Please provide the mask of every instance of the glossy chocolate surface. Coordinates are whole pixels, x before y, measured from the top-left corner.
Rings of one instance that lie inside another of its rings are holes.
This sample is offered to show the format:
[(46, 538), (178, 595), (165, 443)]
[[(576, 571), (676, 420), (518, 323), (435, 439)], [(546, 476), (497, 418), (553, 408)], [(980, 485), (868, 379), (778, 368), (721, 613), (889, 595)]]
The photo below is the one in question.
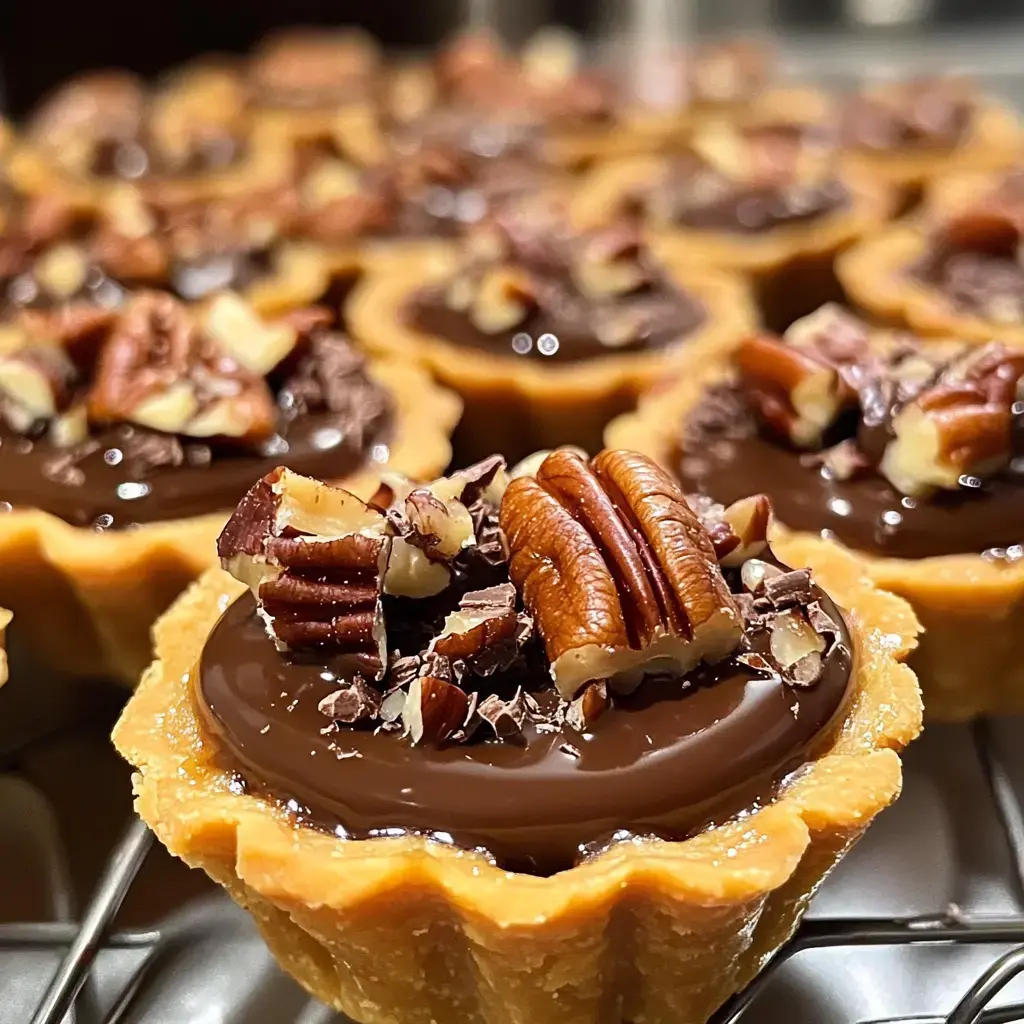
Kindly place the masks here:
[(849, 547), (881, 556), (916, 558), (953, 554), (991, 552), (994, 557), (1021, 557), (1020, 545), (1024, 540), (1024, 479), (1012, 472), (986, 480), (965, 477), (961, 489), (916, 500), (902, 496), (884, 477), (872, 474), (844, 481), (834, 479), (811, 459), (778, 440), (760, 437), (752, 426), (747, 436), (736, 440), (687, 438), (684, 450), (676, 456), (676, 468), (686, 490), (701, 491), (725, 505), (754, 492), (768, 494), (779, 521), (791, 528), (816, 533), (824, 530)]
[(366, 424), (366, 433), (343, 433), (335, 413), (310, 413), (292, 422), (259, 453), (188, 442), (180, 444), (180, 461), (152, 467), (147, 457), (133, 457), (133, 452), (155, 439), (162, 446), (169, 439), (125, 424), (96, 435), (78, 449), (58, 449), (44, 439), (33, 442), (0, 427), (0, 506), (31, 507), (47, 511), (74, 525), (113, 528), (198, 515), (231, 508), (258, 477), (285, 463), (298, 472), (336, 480), (355, 472), (372, 454), (373, 445), (387, 445), (387, 415)]
[(947, 254), (939, 252), (929, 254), (911, 268), (911, 273), (927, 284), (941, 291), (959, 311), (998, 323), (1017, 324), (1024, 322), (1024, 267), (1015, 257), (979, 252), (964, 251)]
[[(547, 278), (537, 307), (515, 329), (491, 335), (480, 331), (465, 312), (452, 309), (446, 302), (446, 288), (427, 289), (411, 298), (406, 311), (407, 321), (416, 329), (443, 339), (451, 344), (485, 351), (497, 355), (557, 362), (568, 362), (627, 352), (637, 352), (660, 349), (682, 342), (705, 322), (707, 312), (697, 300), (676, 287), (665, 276), (657, 276), (651, 284), (638, 292), (598, 304), (581, 296), (567, 281)], [(599, 334), (618, 317), (634, 317), (644, 325), (629, 342), (613, 344), (602, 342)]]
[[(850, 677), (849, 657), (830, 658), (817, 686), (799, 690), (756, 676), (731, 661), (695, 673), (685, 689), (677, 680), (647, 680), (631, 698), (622, 698), (585, 735), (556, 725), (528, 726), (522, 743), (481, 741), (451, 747), (415, 746), (399, 736), (351, 728), (323, 731), (326, 721), (316, 704), (336, 687), (329, 662), (291, 662), (277, 653), (255, 611), (255, 601), (246, 594), (229, 607), (206, 643), (197, 675), (197, 699), (207, 725), (224, 745), (225, 760), (252, 788), (278, 797), (303, 821), (360, 839), (392, 830), (429, 834), (465, 847), (483, 847), (504, 867), (546, 875), (564, 869), (620, 833), (682, 837), (711, 821), (722, 820), (771, 797), (781, 776), (799, 765), (844, 704)], [(553, 693), (542, 669), (536, 672), (538, 702), (552, 701)], [(822, 604), (838, 620), (840, 615), (827, 600)]]

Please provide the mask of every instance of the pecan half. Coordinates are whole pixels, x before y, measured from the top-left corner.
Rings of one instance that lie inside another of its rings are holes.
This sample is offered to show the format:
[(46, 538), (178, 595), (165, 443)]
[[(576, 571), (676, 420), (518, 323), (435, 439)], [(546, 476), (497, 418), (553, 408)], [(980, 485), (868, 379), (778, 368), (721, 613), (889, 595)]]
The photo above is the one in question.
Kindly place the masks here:
[(385, 515), (354, 495), (279, 467), (248, 491), (218, 538), (218, 554), (224, 568), (253, 591), (270, 635), (280, 650), (322, 646), (353, 655), (362, 669), (382, 678), (387, 652), (381, 599), (384, 575), (392, 547)]
[(89, 402), (90, 417), (97, 422), (130, 422), (164, 432), (199, 437), (217, 436), (252, 443), (272, 436), (277, 426), (277, 409), (264, 378), (244, 368), (197, 329), (182, 306), (169, 295), (143, 294), (134, 299), (101, 350)]
[(1024, 375), (1024, 352), (1010, 350), (994, 342), (951, 361), (932, 382), (894, 414), (890, 427), (892, 439), (885, 449), (880, 466), (881, 472), (899, 491), (909, 496), (923, 496), (937, 489), (957, 489), (964, 475), (985, 477), (1006, 467), (1013, 456), (1014, 404), (1019, 400), (1021, 380)]
[(544, 643), (555, 684), (564, 698), (571, 700), (585, 683), (608, 678), (614, 688), (636, 687), (647, 669), (662, 665), (686, 673), (702, 660), (717, 661), (740, 644), (743, 617), (721, 574), (711, 539), (673, 481), (646, 457), (631, 452), (606, 450), (589, 463), (567, 450), (554, 451), (538, 469), (536, 478), (521, 477), (511, 482), (502, 502), (500, 520), (511, 548), (509, 570)]

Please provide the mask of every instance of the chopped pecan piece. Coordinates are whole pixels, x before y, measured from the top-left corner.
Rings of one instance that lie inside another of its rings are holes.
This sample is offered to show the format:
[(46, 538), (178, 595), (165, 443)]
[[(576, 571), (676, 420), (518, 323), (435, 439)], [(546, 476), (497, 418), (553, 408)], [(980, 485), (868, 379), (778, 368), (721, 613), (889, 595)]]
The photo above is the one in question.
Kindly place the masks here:
[(276, 367), (295, 347), (299, 332), (287, 321), (266, 323), (241, 296), (227, 291), (215, 297), (209, 304), (202, 319), (202, 326), (207, 336), (217, 344), (221, 350), (243, 368), (263, 377)]
[(511, 482), (502, 503), (500, 521), (508, 539), (511, 553), (509, 569), (544, 642), (556, 687), (565, 699), (572, 699), (585, 683), (607, 678), (613, 689), (636, 687), (649, 667), (670, 667), (684, 674), (702, 660), (717, 661), (740, 644), (743, 617), (721, 574), (711, 539), (673, 481), (647, 458), (632, 452), (605, 450), (590, 463), (565, 449), (553, 452), (539, 468), (535, 479), (523, 476)]
[(687, 501), (698, 515), (712, 542), (719, 562), (724, 567), (735, 567), (760, 554), (767, 545), (767, 535), (772, 513), (771, 501), (764, 495), (756, 495), (741, 499), (726, 508), (701, 495), (687, 496)]
[(485, 272), (477, 285), (470, 309), (470, 320), (484, 334), (499, 334), (520, 325), (526, 318), (535, 305), (535, 286), (529, 274), (525, 271), (512, 266), (500, 266)]
[(65, 409), (71, 397), (76, 374), (73, 364), (61, 347), (55, 345), (25, 343), (7, 352), (0, 350), (0, 414), (17, 433), (29, 434), (54, 418)]
[(353, 656), (361, 667), (379, 678), (383, 676), (387, 650), (381, 599), (384, 575), (392, 546), (385, 515), (349, 493), (279, 467), (253, 487), (239, 505), (218, 537), (218, 553), (224, 568), (253, 591), (271, 637), (280, 650), (325, 646)]
[(471, 709), (469, 696), (454, 680), (449, 662), (443, 657), (427, 657), (421, 663), (419, 672), (411, 681), (405, 694), (401, 712), (403, 732), (415, 744), (425, 741), (438, 744), (451, 739), (467, 727)]
[(387, 592), (398, 596), (425, 597), (439, 593), (449, 584), (453, 560), (474, 547), (487, 559), (503, 559), (504, 543), (493, 527), (493, 511), (499, 504), (507, 483), (504, 460), (497, 455), (422, 487), (417, 487), (391, 474), (385, 479), (393, 498), (388, 517), (397, 535), (386, 582)]
[(756, 336), (743, 341), (736, 354), (736, 362), (744, 389), (752, 407), (764, 425), (801, 448), (816, 448), (821, 445), (824, 432), (856, 398), (855, 392), (846, 384), (837, 367), (824, 359), (818, 352), (789, 345), (780, 340), (765, 336)]
[(447, 616), (440, 634), (431, 641), (429, 651), (465, 665), (470, 672), (480, 676), (488, 676), (508, 668), (517, 658), (523, 645), (532, 632), (532, 624), (528, 617), (517, 614), (515, 607), (516, 595), (514, 585), (508, 583), (467, 593), (460, 598), (459, 609)]
[(573, 729), (582, 732), (589, 728), (608, 708), (610, 704), (607, 685), (603, 680), (595, 680), (585, 685), (579, 693), (568, 705), (565, 712), (566, 723)]
[(99, 354), (94, 385), (89, 397), (90, 417), (99, 422), (130, 422), (164, 432), (197, 437), (218, 436), (251, 443), (274, 435), (278, 413), (265, 379), (241, 366), (198, 331), (183, 308), (170, 295), (143, 294), (133, 300)]
[(599, 301), (633, 292), (651, 281), (650, 271), (641, 261), (643, 242), (638, 229), (631, 224), (621, 224), (596, 232), (587, 239), (573, 268), (573, 273), (578, 287), (585, 296)]
[(1013, 407), (1019, 399), (1020, 382), (1024, 372), (1024, 352), (1010, 350), (994, 342), (951, 361), (930, 384), (894, 414), (890, 427), (892, 439), (885, 449), (879, 469), (903, 495), (923, 496), (937, 489), (957, 489), (963, 475), (985, 477), (1006, 467), (1013, 456)]

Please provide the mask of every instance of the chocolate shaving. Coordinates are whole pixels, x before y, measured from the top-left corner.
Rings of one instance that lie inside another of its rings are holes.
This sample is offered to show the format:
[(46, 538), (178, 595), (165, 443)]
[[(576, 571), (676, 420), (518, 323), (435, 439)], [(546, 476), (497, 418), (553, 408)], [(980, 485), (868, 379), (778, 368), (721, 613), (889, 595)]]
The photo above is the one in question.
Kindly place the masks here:
[(489, 727), (497, 738), (509, 742), (522, 740), (524, 727), (530, 707), (525, 693), (520, 687), (509, 701), (504, 701), (494, 693), (481, 700), (477, 708), (477, 713), (482, 721)]
[(318, 705), (318, 710), (334, 721), (349, 724), (371, 719), (377, 715), (380, 710), (382, 698), (380, 692), (368, 684), (362, 676), (356, 675), (350, 680), (344, 681), (338, 689), (321, 700)]
[(815, 593), (809, 572), (805, 569), (798, 569), (765, 578), (762, 584), (764, 595), (770, 602), (774, 609), (781, 610), (799, 605), (804, 607), (814, 600)]

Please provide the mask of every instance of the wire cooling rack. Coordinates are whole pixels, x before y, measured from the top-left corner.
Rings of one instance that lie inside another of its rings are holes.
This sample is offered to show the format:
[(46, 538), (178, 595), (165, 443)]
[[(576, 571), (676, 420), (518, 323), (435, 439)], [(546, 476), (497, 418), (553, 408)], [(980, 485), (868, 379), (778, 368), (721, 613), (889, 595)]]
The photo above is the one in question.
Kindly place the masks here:
[[(181, 950), (201, 938), (210, 939), (210, 926), (194, 923), (144, 929), (112, 930), (119, 909), (156, 841), (143, 823), (133, 818), (113, 850), (85, 911), (77, 923), (25, 923), (0, 926), (0, 957), (30, 950), (48, 950), (63, 957), (31, 1020), (31, 1024), (60, 1024), (67, 1019), (79, 1024), (125, 1024), (133, 1020), (140, 1001)], [(759, 1000), (782, 966), (812, 950), (934, 945), (982, 947), (992, 945), (1012, 947), (993, 958), (944, 1015), (908, 1015), (870, 1018), (870, 1024), (977, 1024), (1024, 1020), (1024, 1001), (994, 1006), (993, 1001), (1009, 982), (1024, 972), (1024, 915), (966, 914), (952, 905), (933, 914), (895, 917), (809, 917), (790, 942), (768, 963), (757, 979), (716, 1013), (713, 1024), (733, 1024), (753, 1017)], [(1024, 810), (994, 738), (992, 723), (981, 721), (970, 729), (970, 747), (985, 785), (1007, 854), (1008, 882), (1018, 904), (1024, 906)], [(117, 950), (136, 952), (136, 962), (114, 993), (100, 1000), (95, 989), (93, 968), (99, 954)], [(291, 1019), (297, 1024), (337, 1024), (342, 1020), (323, 1007), (307, 1003)], [(868, 1024), (869, 1018), (849, 1017), (851, 1024)], [(916, 842), (925, 845), (935, 841), (922, 834)], [(0, 1004), (0, 1020), (6, 1021)]]

